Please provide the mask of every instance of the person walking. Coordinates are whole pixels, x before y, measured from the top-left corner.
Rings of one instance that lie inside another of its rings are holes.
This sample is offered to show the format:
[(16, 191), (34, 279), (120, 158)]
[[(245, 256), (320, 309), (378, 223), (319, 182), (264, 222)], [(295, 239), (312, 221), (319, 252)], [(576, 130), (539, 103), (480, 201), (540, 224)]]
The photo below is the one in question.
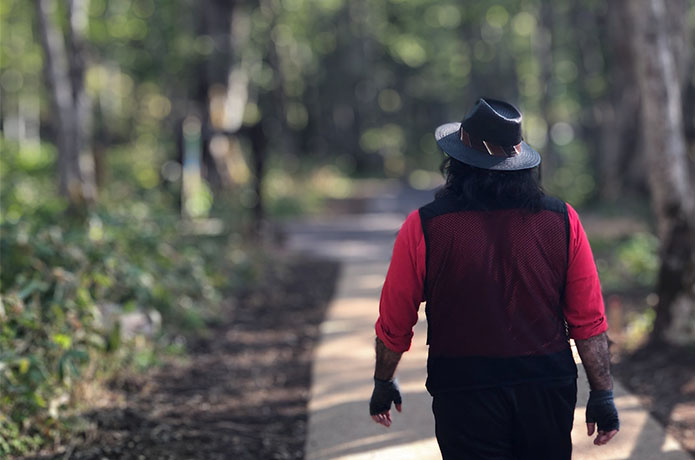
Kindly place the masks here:
[(402, 398), (394, 375), (402, 353), (409, 349), (420, 303), (426, 301), (428, 355), (426, 388), (431, 395), (436, 437), (443, 459), (571, 459), (571, 437), (577, 389), (577, 370), (568, 339), (573, 338), (587, 374), (591, 390), (586, 410), (587, 432), (597, 446), (608, 443), (619, 431), (619, 418), (613, 399), (604, 305), (592, 252), (576, 211), (567, 203), (544, 194), (539, 182), (540, 155), (521, 139), (521, 112), (509, 102), (480, 98), (461, 123), (446, 123), (435, 130), (436, 141), (447, 157), (443, 166), (447, 180), (432, 202), (409, 214), (398, 233), (381, 295), (376, 331), (376, 361), (373, 392), (369, 403), (372, 420), (389, 428), (392, 422), (391, 405), (401, 412)]

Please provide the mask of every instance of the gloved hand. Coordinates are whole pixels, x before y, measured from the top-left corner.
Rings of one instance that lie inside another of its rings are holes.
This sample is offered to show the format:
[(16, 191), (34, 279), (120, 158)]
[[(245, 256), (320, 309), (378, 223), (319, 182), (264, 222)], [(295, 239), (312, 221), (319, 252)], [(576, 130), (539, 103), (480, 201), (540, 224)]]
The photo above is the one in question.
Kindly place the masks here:
[(617, 410), (614, 402), (612, 390), (597, 390), (595, 391), (590, 391), (590, 394), (586, 409), (586, 419), (588, 430), (589, 437), (594, 433), (595, 424), (597, 424), (599, 434), (594, 442), (595, 444), (599, 445), (607, 443), (615, 434), (619, 429), (619, 419)]
[(383, 380), (374, 378), (375, 386), (370, 401), (370, 414), (375, 421), (386, 426), (390, 426), (390, 409), (393, 402), (396, 406), (396, 408), (400, 413), (401, 409), (402, 399), (397, 381), (395, 379), (389, 380)]

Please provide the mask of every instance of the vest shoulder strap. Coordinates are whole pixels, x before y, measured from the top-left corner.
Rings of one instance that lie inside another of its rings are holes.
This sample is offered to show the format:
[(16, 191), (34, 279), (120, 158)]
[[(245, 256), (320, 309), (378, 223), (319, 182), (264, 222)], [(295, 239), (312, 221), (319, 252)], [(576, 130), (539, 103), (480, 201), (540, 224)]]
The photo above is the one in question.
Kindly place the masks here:
[[(464, 211), (485, 211), (486, 209), (479, 209), (458, 201), (455, 197), (449, 196), (440, 197), (419, 208), (419, 213), (422, 221), (441, 215), (453, 212)], [(543, 196), (541, 203), (541, 209), (548, 210), (562, 214), (568, 219), (566, 203), (560, 199), (550, 196)], [(487, 210), (494, 210), (497, 208), (487, 209)], [(498, 208), (501, 209), (509, 209), (507, 208)]]

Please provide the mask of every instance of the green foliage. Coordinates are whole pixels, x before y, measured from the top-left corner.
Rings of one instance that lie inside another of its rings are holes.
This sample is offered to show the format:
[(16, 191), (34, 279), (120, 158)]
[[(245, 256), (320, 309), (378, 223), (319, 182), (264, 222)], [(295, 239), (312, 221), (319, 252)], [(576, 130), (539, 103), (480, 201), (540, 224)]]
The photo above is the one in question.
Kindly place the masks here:
[(591, 244), (597, 259), (597, 264), (601, 278), (602, 286), (605, 291), (612, 292), (638, 289), (642, 291), (652, 290), (655, 285), (659, 267), (659, 240), (654, 234), (639, 232), (617, 240), (602, 240), (592, 239)]
[[(483, 2), (397, 1), (332, 2), (299, 0), (240, 10), (253, 25), (249, 42), (244, 44), (241, 61), (248, 63), (250, 86), (258, 91), (258, 100), (251, 105), (268, 121), (285, 118), (290, 129), (298, 132), (302, 141), (301, 157), (316, 156), (340, 167), (343, 173), (407, 178), (416, 170), (437, 171), (442, 157), (433, 140), (432, 130), (441, 122), (461, 119), (474, 100), (483, 95), (516, 101), (525, 112), (524, 138), (544, 155), (544, 185), (550, 192), (580, 205), (597, 193), (592, 161), (598, 146), (596, 139), (581, 135), (596, 128), (588, 106), (603, 97), (606, 77), (603, 47), (595, 34), (576, 33), (576, 19), (603, 15), (602, 5), (586, 4), (508, 0), (491, 4)], [(286, 100), (286, 113), (277, 113), (277, 92)], [(286, 158), (293, 155), (281, 141), (274, 146)], [(274, 48), (277, 58), (263, 56)]]
[[(243, 73), (250, 94), (243, 115), (247, 124), (262, 122), (268, 129), (271, 151), (286, 160), (337, 165), (342, 173), (406, 178), (415, 170), (436, 171), (442, 158), (431, 133), (439, 122), (460, 119), (475, 98), (484, 95), (517, 101), (524, 111), (525, 139), (544, 155), (545, 186), (551, 192), (580, 205), (596, 194), (595, 169), (598, 137), (583, 135), (597, 128), (590, 108), (605, 95), (609, 53), (602, 45), (601, 30), (577, 33), (577, 18), (601, 17), (606, 7), (598, 3), (553, 2), (551, 7), (536, 0), (505, 0), (491, 5), (485, 2), (391, 1), (298, 0), (240, 5), (233, 10), (232, 62), (220, 62), (217, 38), (200, 25), (207, 22), (204, 11), (185, 0), (158, 2), (147, 0), (108, 1), (91, 0), (89, 9), (87, 35), (90, 58), (86, 73), (86, 87), (94, 105), (94, 143), (110, 149), (116, 144), (142, 152), (136, 178), (149, 189), (159, 185), (159, 168), (173, 155), (177, 122), (191, 110), (190, 98), (205, 99), (197, 94), (206, 74), (217, 65)], [(31, 24), (35, 20), (30, 2), (10, 1), (0, 9), (0, 18), (11, 39), (0, 44), (0, 84), (7, 110), (47, 119), (49, 105), (41, 91), (41, 47)], [(210, 196), (204, 188), (196, 197), (196, 209), (209, 209)]]
[[(19, 149), (17, 145), (5, 141), (0, 159), (0, 195), (2, 199), (2, 216), (0, 223), (0, 415), (0, 456), (23, 453), (60, 437), (65, 429), (64, 418), (80, 400), (73, 395), (77, 384), (93, 380), (109, 370), (128, 364), (140, 370), (156, 362), (153, 346), (136, 346), (131, 342), (121, 343), (120, 331), (104, 322), (102, 311), (106, 304), (121, 305), (125, 310), (156, 309), (162, 314), (165, 334), (161, 339), (165, 345), (170, 336), (192, 333), (219, 315), (223, 298), (252, 282), (256, 268), (252, 254), (244, 247), (233, 222), (225, 222), (220, 235), (212, 237), (187, 233), (162, 192), (138, 186), (137, 177), (127, 188), (127, 199), (113, 200), (108, 196), (86, 216), (71, 216), (65, 213), (65, 204), (53, 193), (47, 172), (51, 166), (51, 149), (41, 146), (34, 150)], [(123, 186), (114, 183), (111, 193)]]
[(624, 336), (624, 345), (627, 350), (634, 350), (644, 343), (653, 329), (656, 313), (655, 309), (650, 307), (640, 312), (631, 312), (626, 319), (626, 326), (623, 332)]
[(330, 166), (323, 166), (315, 165), (307, 171), (302, 171), (295, 174), (290, 174), (280, 165), (275, 165), (268, 171), (264, 191), (269, 212), (274, 218), (282, 218), (305, 214), (316, 213), (322, 209), (325, 198), (345, 198), (354, 190), (351, 179), (342, 174), (338, 167)]
[(659, 240), (655, 235), (647, 233), (636, 233), (623, 243), (619, 245), (616, 251), (621, 270), (626, 276), (635, 280), (639, 285), (646, 286), (654, 286), (659, 267), (659, 258), (658, 254), (659, 244)]
[(20, 424), (8, 420), (6, 416), (0, 413), (0, 453), (4, 456), (15, 453), (20, 454), (25, 452), (29, 452), (36, 449), (42, 445), (42, 440), (41, 436), (37, 434), (33, 435), (27, 435), (21, 432), (20, 428)]

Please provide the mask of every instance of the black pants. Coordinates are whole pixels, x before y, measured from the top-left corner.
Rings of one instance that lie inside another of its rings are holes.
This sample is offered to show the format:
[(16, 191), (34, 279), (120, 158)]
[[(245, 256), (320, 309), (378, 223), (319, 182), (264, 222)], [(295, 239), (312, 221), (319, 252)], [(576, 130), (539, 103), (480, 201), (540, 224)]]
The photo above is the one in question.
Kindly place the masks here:
[(576, 379), (570, 381), (537, 383), (439, 394), (434, 396), (433, 403), (437, 439), (444, 460), (532, 460), (570, 460), (572, 450), (571, 437), (577, 389)]

